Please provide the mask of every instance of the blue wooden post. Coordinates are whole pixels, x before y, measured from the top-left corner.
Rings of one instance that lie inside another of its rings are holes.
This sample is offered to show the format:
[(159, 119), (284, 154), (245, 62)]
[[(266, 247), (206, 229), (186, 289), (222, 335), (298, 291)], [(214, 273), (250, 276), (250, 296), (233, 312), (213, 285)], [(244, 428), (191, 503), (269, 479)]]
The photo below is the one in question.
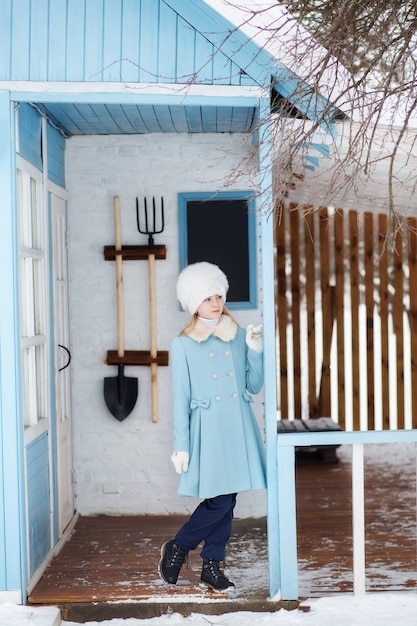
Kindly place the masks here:
[(298, 600), (297, 541), (296, 508), (295, 475), (295, 448), (292, 444), (291, 446), (280, 447), (278, 451), (278, 507), (279, 529), (279, 538), (281, 565), (281, 599), (286, 600)]
[(275, 335), (274, 266), (274, 224), (272, 186), (272, 147), (269, 100), (265, 98), (260, 103), (260, 122), (257, 136), (260, 174), (260, 187), (259, 208), (261, 215), (262, 253), (262, 283), (264, 338), (264, 354), (265, 376), (264, 394), (265, 402), (265, 423), (267, 466), (267, 478), (268, 554), (270, 595), (271, 599), (279, 593), (281, 583), (280, 576), (280, 558), (278, 496), (277, 452), (276, 440), (277, 436), (277, 407)]
[(22, 602), (26, 581), (25, 575), (26, 569), (23, 473), (23, 428), (21, 407), (19, 345), (20, 347), (17, 265), (17, 228), (15, 190), (16, 169), (15, 160), (14, 121), (12, 106), (8, 92), (4, 91), (0, 93), (0, 187), (1, 191), (0, 210), (0, 282), (1, 304), (0, 327), (0, 555), (0, 599), (13, 602)]

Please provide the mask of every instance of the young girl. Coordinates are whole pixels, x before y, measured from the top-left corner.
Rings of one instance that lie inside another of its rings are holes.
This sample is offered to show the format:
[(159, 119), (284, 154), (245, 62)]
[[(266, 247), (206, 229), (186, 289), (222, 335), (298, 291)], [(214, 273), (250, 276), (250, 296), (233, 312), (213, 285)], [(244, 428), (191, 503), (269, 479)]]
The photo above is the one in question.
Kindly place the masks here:
[(249, 325), (246, 330), (240, 328), (224, 305), (229, 284), (225, 275), (216, 265), (204, 261), (187, 266), (178, 277), (177, 294), (183, 309), (188, 310), (192, 317), (178, 337), (173, 340), (171, 349), (174, 433), (174, 450), (171, 459), (180, 478), (178, 491), (179, 495), (196, 496), (203, 499), (186, 523), (180, 528), (175, 537), (162, 546), (159, 570), (162, 579), (169, 584), (176, 584), (180, 571), (189, 551), (204, 543), (201, 553), (203, 559), (201, 581), (219, 591), (235, 585), (220, 570), (220, 562), (224, 560), (226, 546), (230, 537), (234, 509), (238, 491), (266, 488), (263, 442), (250, 404), (252, 400), (250, 393), (259, 393), (263, 383), (262, 328)]

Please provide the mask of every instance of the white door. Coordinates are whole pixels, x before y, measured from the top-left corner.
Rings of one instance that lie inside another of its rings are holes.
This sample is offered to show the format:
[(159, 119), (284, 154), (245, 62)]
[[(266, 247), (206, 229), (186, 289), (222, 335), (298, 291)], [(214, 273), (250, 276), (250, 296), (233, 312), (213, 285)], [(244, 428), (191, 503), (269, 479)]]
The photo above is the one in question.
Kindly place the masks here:
[(72, 465), (71, 414), (70, 362), (69, 341), (67, 254), (66, 237), (66, 201), (52, 193), (51, 198), (52, 232), (52, 265), (53, 269), (54, 315), (55, 380), (57, 453), (58, 530), (59, 538), (72, 518), (74, 509), (73, 494)]

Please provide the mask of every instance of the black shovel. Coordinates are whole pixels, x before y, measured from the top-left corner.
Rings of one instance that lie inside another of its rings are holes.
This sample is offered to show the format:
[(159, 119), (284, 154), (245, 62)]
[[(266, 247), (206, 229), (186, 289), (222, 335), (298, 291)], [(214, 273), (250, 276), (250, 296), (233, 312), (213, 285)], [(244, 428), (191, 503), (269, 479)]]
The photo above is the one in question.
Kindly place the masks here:
[[(104, 398), (108, 409), (117, 420), (122, 421), (130, 414), (136, 403), (138, 392), (138, 379), (124, 376), (124, 365), (119, 363), (117, 377), (108, 377), (104, 379)], [(116, 272), (117, 300), (118, 342), (118, 357), (124, 358), (124, 329), (123, 296), (122, 257), (120, 206), (119, 197), (114, 197), (114, 206), (115, 240)]]

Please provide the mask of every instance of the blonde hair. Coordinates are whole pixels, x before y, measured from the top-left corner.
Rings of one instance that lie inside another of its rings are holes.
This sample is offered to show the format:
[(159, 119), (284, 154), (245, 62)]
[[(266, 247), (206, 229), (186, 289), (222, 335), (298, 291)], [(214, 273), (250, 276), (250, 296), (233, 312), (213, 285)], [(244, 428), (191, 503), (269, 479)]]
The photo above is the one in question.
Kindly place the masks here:
[[(191, 316), (186, 324), (180, 332), (179, 335), (180, 336), (188, 335), (193, 332), (195, 326), (198, 319), (198, 315), (197, 312)], [(233, 322), (235, 322), (237, 326), (239, 326), (238, 322), (227, 308), (228, 307), (224, 306), (222, 314), (227, 316), (231, 318)]]

